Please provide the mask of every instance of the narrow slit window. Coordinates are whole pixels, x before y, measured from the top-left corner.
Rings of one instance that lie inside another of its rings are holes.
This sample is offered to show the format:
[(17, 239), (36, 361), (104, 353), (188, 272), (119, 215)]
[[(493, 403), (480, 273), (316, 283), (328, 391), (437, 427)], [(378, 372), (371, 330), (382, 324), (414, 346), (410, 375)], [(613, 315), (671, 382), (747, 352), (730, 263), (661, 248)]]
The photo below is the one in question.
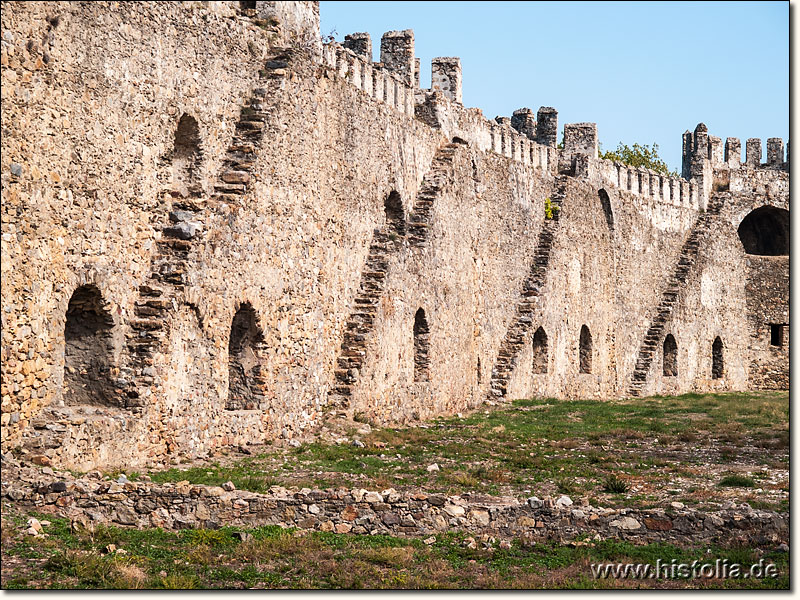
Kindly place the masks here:
[(583, 325), (580, 332), (579, 347), (579, 373), (590, 374), (592, 371), (592, 337), (588, 328), (584, 325)]
[(724, 372), (723, 345), (722, 340), (718, 337), (714, 341), (712, 347), (712, 379), (722, 379)]
[(770, 324), (770, 346), (781, 347), (784, 345), (785, 335), (785, 325), (781, 324)]

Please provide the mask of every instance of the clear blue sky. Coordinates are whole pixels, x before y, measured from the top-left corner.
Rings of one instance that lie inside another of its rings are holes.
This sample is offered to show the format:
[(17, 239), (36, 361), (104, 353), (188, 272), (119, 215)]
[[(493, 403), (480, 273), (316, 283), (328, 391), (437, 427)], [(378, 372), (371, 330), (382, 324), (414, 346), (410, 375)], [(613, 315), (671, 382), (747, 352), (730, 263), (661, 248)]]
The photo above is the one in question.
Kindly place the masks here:
[(519, 107), (553, 106), (559, 111), (559, 130), (566, 123), (596, 121), (603, 149), (614, 149), (618, 142), (658, 143), (660, 154), (672, 168), (680, 171), (682, 133), (704, 121), (712, 135), (741, 138), (743, 144), (750, 137), (789, 139), (789, 2), (345, 2), (321, 1), (321, 34), (332, 34), (341, 42), (348, 33), (367, 30), (372, 36), (375, 61), (379, 60), (380, 38), (385, 30), (414, 29), (416, 54), (421, 60), (421, 87), (430, 87), (430, 59), (439, 56), (460, 56), (463, 65), (463, 104), (481, 108), (487, 118), (510, 115)]

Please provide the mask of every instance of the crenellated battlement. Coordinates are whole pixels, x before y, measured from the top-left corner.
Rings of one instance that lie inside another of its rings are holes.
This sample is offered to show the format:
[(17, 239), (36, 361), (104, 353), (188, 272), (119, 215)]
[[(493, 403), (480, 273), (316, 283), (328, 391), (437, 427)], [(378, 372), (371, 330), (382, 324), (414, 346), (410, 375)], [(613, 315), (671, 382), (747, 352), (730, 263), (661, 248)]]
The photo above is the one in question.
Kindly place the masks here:
[(432, 59), (432, 72), (431, 91), (441, 91), (451, 100), (458, 103), (462, 103), (462, 74), (460, 58), (454, 57), (440, 57)]
[(536, 120), (528, 119), (527, 129), (521, 132), (508, 118), (486, 119), (480, 110), (464, 108), (461, 102), (461, 65), (458, 57), (441, 57), (432, 59), (432, 80), (430, 89), (420, 89), (414, 75), (418, 87), (412, 87), (409, 66), (418, 62), (413, 55), (413, 31), (387, 31), (381, 42), (381, 62), (375, 64), (371, 59), (372, 46), (369, 34), (361, 32), (346, 35), (344, 44), (330, 42), (323, 45), (322, 62), (350, 84), (373, 98), (394, 108), (407, 116), (416, 116), (430, 125), (439, 128), (443, 122), (461, 123), (452, 131), (452, 135), (463, 138), (481, 150), (495, 152), (522, 163), (547, 170), (556, 164), (557, 111), (551, 107), (540, 107)]
[(558, 169), (560, 173), (590, 179), (598, 180), (601, 185), (614, 187), (649, 200), (653, 203), (698, 210), (707, 206), (707, 197), (697, 183), (680, 177), (674, 177), (641, 167), (637, 168), (618, 162), (598, 158), (598, 136), (596, 123), (576, 123), (564, 125), (564, 147), (560, 153)]
[[(774, 180), (776, 171), (788, 172), (788, 147), (780, 137), (767, 139), (765, 163), (761, 139), (746, 139), (744, 161), (741, 141), (737, 138), (722, 139), (709, 134), (704, 123), (683, 134), (682, 177), (671, 177), (645, 169), (599, 159), (597, 129), (594, 123), (567, 124), (564, 128), (564, 148), (557, 151), (558, 113), (553, 107), (541, 107), (535, 115), (530, 108), (520, 108), (510, 117), (485, 118), (480, 110), (463, 107), (462, 85), (463, 77), (461, 61), (458, 57), (436, 57), (431, 62), (431, 88), (422, 88), (419, 76), (420, 61), (414, 54), (414, 31), (409, 29), (383, 33), (380, 46), (381, 62), (372, 62), (372, 42), (369, 33), (359, 32), (346, 35), (343, 43), (333, 42), (322, 45), (321, 60), (339, 76), (364, 93), (410, 117), (414, 117), (468, 141), (479, 149), (496, 153), (526, 165), (580, 177), (597, 177), (605, 184), (668, 205), (704, 210), (712, 190), (740, 188), (753, 182), (763, 187)], [(295, 3), (257, 2), (257, 16), (274, 15), (277, 5), (287, 5), (292, 10), (289, 28), (297, 19)], [(310, 23), (318, 23), (303, 13), (300, 22), (306, 32)]]
[(699, 123), (693, 131), (687, 131), (683, 134), (682, 175), (688, 178), (701, 172), (704, 161), (708, 161), (712, 169), (768, 169), (789, 171), (788, 142), (784, 153), (784, 139), (775, 137), (767, 139), (766, 150), (766, 162), (763, 161), (763, 147), (761, 138), (750, 138), (746, 140), (744, 161), (742, 161), (742, 148), (740, 138), (728, 137), (723, 145), (721, 138), (709, 134), (705, 124)]
[[(464, 107), (462, 103), (462, 72), (460, 59), (456, 57), (439, 57), (432, 60), (431, 88), (419, 88), (419, 61), (414, 55), (413, 30), (386, 32), (381, 40), (381, 63), (372, 62), (372, 43), (368, 32), (346, 34), (344, 44), (332, 42), (323, 45), (322, 61), (338, 75), (369, 96), (394, 108), (407, 116), (413, 116), (433, 127), (445, 130), (448, 137), (461, 137), (479, 150), (499, 154), (522, 164), (554, 173), (559, 172), (585, 178), (597, 178), (605, 185), (643, 197), (654, 203), (696, 210), (705, 209), (710, 188), (702, 183), (702, 169), (693, 174), (685, 169), (688, 164), (684, 158), (684, 177), (675, 177), (598, 158), (598, 137), (596, 123), (565, 124), (564, 129), (564, 149), (557, 149), (558, 113), (554, 107), (540, 107), (535, 115), (530, 108), (517, 109), (511, 117), (486, 118), (479, 109)], [(720, 139), (705, 135), (701, 126), (698, 137), (713, 165), (738, 165), (740, 145), (735, 138), (729, 138), (724, 148)], [(772, 168), (782, 153), (782, 141), (771, 139), (768, 152), (772, 158), (766, 165)], [(760, 163), (760, 154), (755, 158), (755, 145), (749, 139), (750, 157), (744, 165)], [(689, 142), (684, 135), (684, 156), (689, 146), (694, 153), (694, 135)]]
[[(336, 42), (324, 44), (322, 51), (322, 62), (333, 70), (338, 75), (369, 96), (394, 108), (407, 116), (414, 117), (414, 90), (402, 73), (399, 74), (383, 62), (374, 64), (371, 60), (371, 44), (368, 34), (352, 34), (363, 37), (349, 40), (348, 48)], [(370, 53), (365, 52), (369, 47)]]
[(761, 194), (770, 194), (788, 192), (788, 173), (789, 169), (788, 142), (784, 153), (783, 138), (768, 138), (766, 146), (766, 162), (763, 161), (763, 146), (760, 138), (750, 138), (746, 140), (744, 161), (742, 161), (742, 153), (741, 142), (738, 138), (728, 137), (723, 145), (721, 138), (709, 134), (705, 124), (699, 123), (693, 131), (686, 131), (683, 135), (682, 164), (682, 173), (684, 177), (699, 181), (707, 194), (713, 191), (750, 191)]
[(703, 193), (702, 189), (695, 181), (688, 181), (684, 178), (665, 175), (643, 167), (635, 168), (619, 162), (602, 159), (591, 161), (594, 174), (601, 179), (604, 184), (650, 199), (655, 203), (696, 210), (705, 209), (707, 205), (707, 198)]

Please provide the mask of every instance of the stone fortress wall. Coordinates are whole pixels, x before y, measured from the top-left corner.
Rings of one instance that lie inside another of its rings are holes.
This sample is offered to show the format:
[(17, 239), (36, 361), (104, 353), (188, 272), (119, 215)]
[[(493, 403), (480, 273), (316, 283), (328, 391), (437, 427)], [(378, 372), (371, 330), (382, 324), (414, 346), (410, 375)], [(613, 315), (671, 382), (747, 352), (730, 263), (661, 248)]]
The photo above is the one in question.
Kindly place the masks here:
[(434, 59), (431, 88), (421, 89), (412, 31), (387, 32), (381, 41), (381, 62), (373, 64), (370, 36), (351, 33), (342, 44), (320, 40), (318, 4), (312, 2), (44, 3), (2, 3), (2, 452), (20, 447), (72, 468), (150, 465), (211, 454), (218, 448), (297, 436), (327, 414), (344, 412), (382, 423), (400, 423), (468, 409), (485, 401), (536, 395), (601, 398), (695, 391), (788, 387), (788, 165), (781, 140), (771, 138), (762, 164), (759, 141), (749, 140), (744, 164), (735, 138), (722, 145), (702, 124), (684, 135), (683, 178), (674, 178), (598, 159), (595, 124), (566, 124), (563, 149), (557, 148), (557, 112), (548, 106), (491, 121), (461, 103), (461, 65), (456, 57)]

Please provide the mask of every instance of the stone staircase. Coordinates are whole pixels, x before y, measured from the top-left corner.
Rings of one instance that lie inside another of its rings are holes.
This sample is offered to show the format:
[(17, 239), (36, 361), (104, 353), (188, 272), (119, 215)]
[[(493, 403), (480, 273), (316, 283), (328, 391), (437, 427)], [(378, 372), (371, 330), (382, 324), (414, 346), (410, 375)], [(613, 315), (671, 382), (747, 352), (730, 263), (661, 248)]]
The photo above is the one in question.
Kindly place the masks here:
[(435, 154), (429, 171), (425, 176), (420, 189), (417, 195), (409, 221), (408, 230), (408, 237), (409, 245), (413, 247), (420, 247), (424, 245), (427, 239), (431, 213), (435, 200), (452, 176), (452, 163), (456, 152), (463, 142), (451, 142), (440, 148)]
[(637, 360), (631, 379), (628, 394), (635, 397), (640, 395), (649, 371), (658, 349), (658, 345), (662, 342), (665, 332), (665, 327), (677, 302), (678, 296), (681, 289), (685, 284), (689, 274), (696, 261), (702, 236), (706, 233), (711, 222), (719, 214), (723, 204), (722, 200), (712, 196), (706, 211), (699, 216), (682, 247), (678, 262), (662, 294), (661, 300), (656, 310), (656, 314), (647, 331), (638, 353)]
[(505, 397), (509, 379), (516, 365), (518, 355), (525, 343), (525, 340), (533, 325), (533, 314), (539, 307), (539, 299), (549, 265), (553, 243), (558, 226), (562, 202), (566, 194), (566, 177), (559, 176), (550, 198), (553, 208), (553, 218), (544, 220), (538, 239), (533, 262), (530, 271), (523, 284), (523, 288), (517, 303), (514, 318), (502, 342), (491, 375), (489, 394), (489, 400), (496, 400)]
[[(130, 414), (140, 412), (146, 401), (144, 390), (156, 383), (153, 357), (162, 350), (168, 336), (169, 314), (184, 302), (183, 291), (187, 282), (190, 252), (203, 235), (201, 218), (217, 204), (239, 202), (246, 193), (269, 112), (264, 103), (267, 91), (263, 86), (269, 79), (282, 77), (290, 59), (285, 49), (276, 48), (277, 53), (260, 73), (260, 81), (242, 108), (233, 136), (209, 200), (199, 187), (190, 188), (187, 196), (169, 192), (172, 196), (171, 209), (161, 225), (162, 238), (157, 241), (157, 248), (151, 264), (152, 269), (146, 281), (139, 286), (139, 295), (134, 304), (134, 316), (128, 321), (129, 329), (126, 333), (127, 363), (120, 368), (119, 376), (113, 382), (117, 397), (110, 398), (102, 405), (46, 406), (23, 433), (23, 447), (33, 455), (61, 447), (77, 430), (78, 425), (85, 424), (107, 434), (109, 418), (123, 423)], [(96, 443), (96, 439), (88, 439), (88, 443)]]
[[(186, 198), (173, 193), (172, 209), (169, 213), (167, 223), (162, 224), (162, 238), (157, 241), (157, 250), (149, 277), (140, 287), (126, 341), (130, 359), (127, 367), (121, 369), (121, 380), (126, 387), (127, 407), (141, 406), (143, 402), (142, 391), (155, 382), (154, 377), (153, 357), (160, 352), (168, 336), (168, 314), (183, 302), (183, 291), (188, 282), (188, 257), (193, 247), (203, 237), (202, 216), (220, 203), (239, 203), (248, 190), (269, 112), (264, 102), (268, 91), (263, 87), (257, 86), (243, 106), (219, 174), (214, 184), (210, 202), (205, 201), (203, 192), (198, 188), (192, 189)], [(285, 49), (269, 60), (260, 74), (260, 85), (272, 78), (281, 76), (288, 65), (288, 56)]]
[(417, 196), (407, 225), (403, 228), (388, 224), (381, 228), (375, 229), (365, 265), (362, 271), (360, 286), (353, 303), (353, 307), (346, 323), (344, 335), (335, 369), (335, 383), (329, 404), (332, 409), (345, 410), (349, 407), (353, 388), (365, 360), (367, 339), (374, 328), (379, 301), (384, 293), (390, 257), (400, 251), (404, 236), (411, 247), (422, 247), (427, 240), (432, 211), (435, 200), (452, 176), (453, 157), (461, 143), (453, 142), (445, 145), (436, 152), (429, 171), (425, 176)]

